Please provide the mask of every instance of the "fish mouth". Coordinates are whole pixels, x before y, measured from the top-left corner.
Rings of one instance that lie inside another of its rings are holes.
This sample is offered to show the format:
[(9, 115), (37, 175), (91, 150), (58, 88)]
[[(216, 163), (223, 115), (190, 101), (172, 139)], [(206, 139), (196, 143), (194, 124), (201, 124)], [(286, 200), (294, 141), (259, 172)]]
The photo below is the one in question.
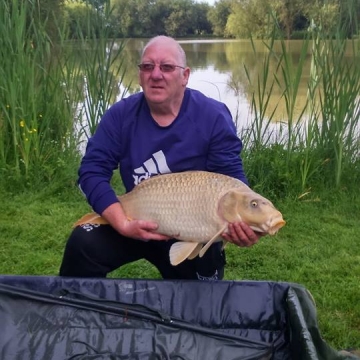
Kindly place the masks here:
[(281, 218), (279, 219), (273, 219), (268, 222), (262, 226), (259, 227), (259, 226), (254, 225), (250, 226), (252, 230), (256, 231), (257, 232), (271, 235), (275, 235), (286, 223), (286, 221)]
[(275, 235), (286, 223), (286, 221), (282, 219), (280, 220), (276, 220), (278, 221), (272, 222), (272, 223), (268, 230), (268, 234), (271, 235)]

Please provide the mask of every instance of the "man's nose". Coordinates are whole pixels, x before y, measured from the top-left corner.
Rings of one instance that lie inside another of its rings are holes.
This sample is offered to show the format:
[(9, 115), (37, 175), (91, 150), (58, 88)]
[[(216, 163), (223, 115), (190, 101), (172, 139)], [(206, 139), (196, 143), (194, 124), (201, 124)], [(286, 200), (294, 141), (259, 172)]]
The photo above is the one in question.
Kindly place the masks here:
[(154, 78), (162, 78), (163, 74), (161, 70), (160, 71), (160, 66), (158, 65), (156, 65), (152, 71), (151, 73), (151, 77)]

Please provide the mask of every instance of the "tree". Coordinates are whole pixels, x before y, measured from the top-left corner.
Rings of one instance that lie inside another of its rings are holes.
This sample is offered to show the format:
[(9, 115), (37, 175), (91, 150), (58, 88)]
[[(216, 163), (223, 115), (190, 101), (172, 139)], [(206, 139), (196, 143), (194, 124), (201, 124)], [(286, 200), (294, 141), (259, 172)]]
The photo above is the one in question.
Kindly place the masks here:
[(182, 37), (190, 34), (194, 34), (195, 14), (192, 10), (193, 8), (193, 0), (176, 0), (169, 3), (171, 8), (171, 12), (169, 16), (165, 21), (165, 25), (166, 33), (171, 36), (176, 37)]
[(198, 31), (202, 31), (207, 26), (202, 21), (203, 17), (200, 16), (198, 9), (204, 10), (204, 4), (194, 4), (193, 0), (175, 0), (171, 1), (165, 0), (111, 0), (111, 4), (114, 8), (112, 19), (112, 24), (117, 23), (121, 35), (127, 37), (150, 37), (155, 35), (164, 34), (175, 36), (184, 36), (196, 33)]
[(207, 34), (211, 34), (212, 32), (212, 28), (211, 23), (208, 19), (208, 14), (211, 8), (208, 4), (204, 3), (195, 3), (194, 5), (193, 3), (194, 21), (195, 21), (194, 26), (194, 33), (197, 35)]
[(219, 0), (221, 1), (215, 3), (215, 7), (214, 5), (209, 11), (208, 14), (208, 19), (210, 22), (212, 26), (212, 31), (215, 36), (219, 36), (223, 37), (225, 34), (225, 29), (228, 19), (228, 18), (231, 13), (231, 4), (232, 0)]
[(70, 38), (76, 38), (81, 34), (85, 36), (89, 36), (89, 23), (94, 14), (94, 8), (90, 5), (82, 1), (76, 1), (66, 0), (64, 6), (64, 19), (65, 23), (69, 30), (69, 34)]
[(277, 0), (273, 1), (271, 5), (276, 14), (276, 18), (278, 19), (279, 23), (284, 30), (286, 38), (289, 39), (291, 38), (291, 35), (294, 29), (294, 24), (296, 20), (302, 13), (302, 9), (304, 0)]
[(231, 14), (229, 15), (225, 30), (225, 34), (239, 38), (248, 38), (251, 36), (255, 38), (268, 38), (272, 32), (274, 21), (273, 15), (271, 14), (272, 10), (267, 0), (233, 0), (231, 7)]
[(149, 9), (148, 15), (150, 20), (151, 27), (147, 31), (147, 36), (151, 36), (160, 35), (166, 34), (165, 23), (166, 19), (170, 16), (171, 12), (172, 11), (168, 0), (157, 0), (152, 3)]
[[(144, 16), (145, 11), (144, 1), (147, 5), (147, 0), (110, 0), (110, 6), (113, 8), (112, 12), (111, 21), (112, 25), (117, 31), (118, 36), (123, 37), (132, 37), (141, 36), (143, 32), (143, 25), (141, 21), (142, 16)], [(143, 13), (138, 10), (142, 7)]]
[(339, 23), (339, 14), (340, 6), (338, 0), (319, 0), (310, 5), (305, 11), (308, 17), (312, 22), (316, 28), (321, 29), (322, 33), (332, 35)]

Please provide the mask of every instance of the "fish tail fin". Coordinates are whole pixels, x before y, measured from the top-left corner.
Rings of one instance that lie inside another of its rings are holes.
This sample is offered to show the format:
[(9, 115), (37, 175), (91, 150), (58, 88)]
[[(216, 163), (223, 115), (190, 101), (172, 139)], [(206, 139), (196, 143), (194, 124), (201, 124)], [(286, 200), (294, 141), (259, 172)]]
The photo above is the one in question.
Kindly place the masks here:
[(75, 222), (74, 227), (85, 224), (108, 224), (108, 222), (102, 217), (98, 214), (94, 212), (86, 214), (85, 215)]

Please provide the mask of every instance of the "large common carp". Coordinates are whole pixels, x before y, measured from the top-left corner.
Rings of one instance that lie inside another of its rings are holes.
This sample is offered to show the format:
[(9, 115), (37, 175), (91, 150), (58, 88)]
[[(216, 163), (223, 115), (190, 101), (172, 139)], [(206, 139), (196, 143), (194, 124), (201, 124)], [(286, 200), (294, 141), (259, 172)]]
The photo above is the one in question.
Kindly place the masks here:
[[(132, 219), (155, 221), (158, 225), (157, 232), (183, 241), (175, 242), (170, 249), (170, 261), (172, 265), (177, 265), (186, 259), (193, 259), (198, 255), (202, 257), (211, 244), (217, 241), (224, 241), (220, 235), (227, 230), (228, 223), (243, 221), (256, 231), (272, 235), (285, 225), (282, 215), (270, 201), (255, 192), (240, 180), (225, 175), (203, 171), (188, 171), (190, 172), (173, 173), (156, 176), (143, 181), (128, 193), (118, 197), (127, 216)], [(76, 222), (75, 226), (87, 223), (94, 224), (107, 224), (106, 220), (96, 213), (89, 213)]]

